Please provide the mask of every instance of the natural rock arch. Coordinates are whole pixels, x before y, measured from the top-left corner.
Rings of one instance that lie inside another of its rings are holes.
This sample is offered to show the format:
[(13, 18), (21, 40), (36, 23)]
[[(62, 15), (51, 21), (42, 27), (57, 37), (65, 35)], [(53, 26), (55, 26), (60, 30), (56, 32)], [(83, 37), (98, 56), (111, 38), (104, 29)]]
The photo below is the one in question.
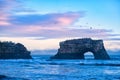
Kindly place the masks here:
[(103, 41), (101, 40), (93, 40), (89, 38), (85, 38), (81, 39), (78, 39), (68, 40), (61, 42), (60, 43), (60, 48), (58, 49), (58, 53), (54, 56), (50, 58), (55, 59), (84, 59), (84, 53), (88, 52), (88, 51), (93, 53), (94, 57), (94, 59), (110, 59), (110, 58), (106, 51), (104, 47)]

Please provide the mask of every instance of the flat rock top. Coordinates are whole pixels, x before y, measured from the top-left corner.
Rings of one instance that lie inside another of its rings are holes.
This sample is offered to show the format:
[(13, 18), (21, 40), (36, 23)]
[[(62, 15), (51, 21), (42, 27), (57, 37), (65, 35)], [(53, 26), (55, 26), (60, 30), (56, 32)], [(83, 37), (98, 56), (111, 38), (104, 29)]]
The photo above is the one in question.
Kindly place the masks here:
[(100, 42), (101, 41), (102, 43), (102, 40), (93, 40), (90, 38), (84, 38), (80, 39), (77, 39), (67, 40), (59, 43), (62, 44), (78, 44), (85, 43), (96, 42)]

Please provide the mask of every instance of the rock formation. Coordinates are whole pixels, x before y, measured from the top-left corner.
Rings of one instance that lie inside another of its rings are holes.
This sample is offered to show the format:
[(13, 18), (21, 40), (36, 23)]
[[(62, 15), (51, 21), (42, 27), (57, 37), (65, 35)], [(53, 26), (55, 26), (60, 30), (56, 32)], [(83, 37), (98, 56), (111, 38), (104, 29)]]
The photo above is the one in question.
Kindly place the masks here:
[(68, 40), (61, 42), (60, 43), (60, 48), (58, 50), (57, 54), (54, 56), (50, 58), (55, 59), (84, 59), (84, 53), (88, 52), (92, 52), (94, 56), (94, 59), (101, 59), (105, 60), (106, 59), (110, 59), (109, 56), (106, 51), (104, 47), (103, 41), (101, 40), (93, 40), (90, 38), (85, 38), (81, 39), (78, 39)]
[(24, 47), (25, 46), (19, 43), (16, 44), (12, 42), (0, 42), (0, 59), (29, 59), (33, 58), (30, 56), (30, 53), (31, 52), (27, 51), (28, 50)]

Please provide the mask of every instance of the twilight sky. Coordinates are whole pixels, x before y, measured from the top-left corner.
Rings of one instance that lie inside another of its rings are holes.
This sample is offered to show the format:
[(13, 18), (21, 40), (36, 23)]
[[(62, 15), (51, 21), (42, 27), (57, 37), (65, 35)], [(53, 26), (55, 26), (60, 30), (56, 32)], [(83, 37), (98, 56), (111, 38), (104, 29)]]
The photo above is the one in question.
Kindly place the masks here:
[(95, 39), (103, 39), (105, 44), (106, 49), (111, 50), (120, 50), (120, 0), (0, 0), (0, 40), (3, 41), (10, 41), (23, 43), (29, 50), (34, 50), (43, 49), (41, 50), (48, 49), (57, 49), (60, 41), (67, 40), (65, 39), (82, 38), (90, 38), (88, 37)]

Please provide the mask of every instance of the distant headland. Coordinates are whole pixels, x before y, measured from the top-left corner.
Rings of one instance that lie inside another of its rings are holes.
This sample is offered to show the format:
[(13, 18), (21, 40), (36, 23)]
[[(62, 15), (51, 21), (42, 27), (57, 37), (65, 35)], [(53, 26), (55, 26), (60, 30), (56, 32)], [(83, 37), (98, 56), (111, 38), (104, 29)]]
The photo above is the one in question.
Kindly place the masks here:
[(57, 54), (54, 56), (50, 58), (55, 59), (84, 59), (84, 54), (87, 52), (92, 52), (94, 55), (94, 59), (99, 59), (103, 60), (110, 59), (110, 58), (106, 51), (104, 47), (103, 40), (93, 40), (90, 38), (85, 38), (81, 39), (76, 39), (68, 40), (61, 42), (60, 43), (60, 48), (58, 50)]
[(31, 54), (30, 56), (30, 51), (28, 51), (24, 45), (20, 43), (6, 42), (8, 41), (4, 42), (0, 42), (0, 59), (32, 59)]

